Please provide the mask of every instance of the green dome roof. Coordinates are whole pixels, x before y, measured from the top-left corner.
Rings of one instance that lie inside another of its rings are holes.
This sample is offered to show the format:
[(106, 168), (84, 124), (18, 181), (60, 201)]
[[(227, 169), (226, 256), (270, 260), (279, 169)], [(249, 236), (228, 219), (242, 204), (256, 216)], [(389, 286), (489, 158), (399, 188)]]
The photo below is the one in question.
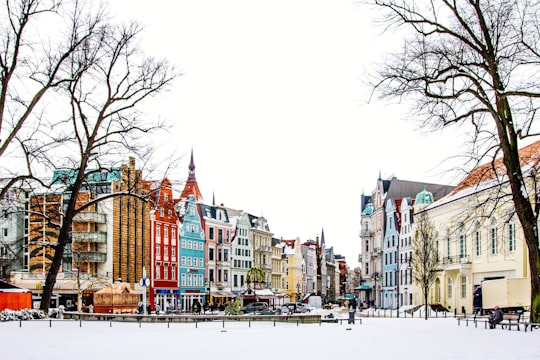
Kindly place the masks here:
[(426, 204), (431, 204), (434, 202), (434, 198), (432, 193), (428, 191), (424, 188), (424, 190), (417, 194), (416, 197), (415, 201), (415, 205)]
[(373, 207), (370, 201), (366, 206), (362, 213), (364, 215), (371, 215), (373, 212)]

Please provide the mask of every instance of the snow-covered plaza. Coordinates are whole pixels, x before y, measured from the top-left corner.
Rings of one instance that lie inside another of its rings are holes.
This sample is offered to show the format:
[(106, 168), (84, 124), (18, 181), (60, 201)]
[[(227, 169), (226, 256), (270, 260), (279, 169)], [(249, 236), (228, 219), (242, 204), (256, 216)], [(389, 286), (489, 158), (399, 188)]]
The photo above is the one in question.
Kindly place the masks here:
[(455, 318), (432, 318), (427, 321), (421, 318), (364, 318), (353, 325), (347, 325), (346, 321), (335, 323), (309, 324), (286, 323), (267, 321), (248, 321), (181, 323), (134, 323), (99, 321), (50, 320), (10, 321), (0, 323), (1, 359), (56, 359), (68, 357), (82, 360), (89, 359), (156, 359), (161, 358), (184, 359), (238, 359), (246, 357), (259, 360), (304, 358), (309, 359), (338, 358), (344, 356), (375, 359), (540, 359), (540, 330), (529, 332), (502, 329), (486, 330), (482, 324), (465, 326), (463, 321), (459, 327)]

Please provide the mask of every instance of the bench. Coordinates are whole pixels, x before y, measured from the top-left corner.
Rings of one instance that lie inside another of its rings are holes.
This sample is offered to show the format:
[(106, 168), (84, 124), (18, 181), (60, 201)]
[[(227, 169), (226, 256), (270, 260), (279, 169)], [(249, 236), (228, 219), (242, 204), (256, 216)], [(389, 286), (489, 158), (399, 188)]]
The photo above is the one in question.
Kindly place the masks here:
[(500, 325), (503, 330), (507, 326), (510, 331), (512, 326), (516, 327), (519, 332), (520, 330), (520, 325), (521, 313), (518, 313), (514, 314), (503, 314), (503, 320), (497, 325)]
[(529, 327), (530, 329), (531, 333), (532, 332), (534, 328), (538, 328), (540, 327), (540, 323), (536, 323), (524, 322), (524, 328), (526, 333)]

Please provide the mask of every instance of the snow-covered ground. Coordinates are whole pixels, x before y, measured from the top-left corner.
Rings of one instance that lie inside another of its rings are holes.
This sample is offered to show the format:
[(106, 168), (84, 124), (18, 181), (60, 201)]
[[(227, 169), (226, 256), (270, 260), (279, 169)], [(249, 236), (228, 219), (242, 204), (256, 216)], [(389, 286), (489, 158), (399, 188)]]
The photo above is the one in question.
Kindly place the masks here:
[(458, 326), (455, 318), (432, 318), (427, 321), (421, 318), (370, 318), (357, 321), (355, 325), (347, 325), (346, 321), (339, 323), (307, 324), (233, 321), (229, 322), (169, 323), (133, 323), (61, 320), (41, 320), (0, 322), (0, 358), (8, 360), (15, 359), (56, 359), (68, 357), (82, 360), (109, 359), (177, 358), (186, 359), (237, 359), (246, 357), (259, 360), (303, 358), (321, 359), (348, 356), (359, 358), (396, 359), (500, 359), (540, 359), (540, 330), (529, 332), (497, 329), (488, 331), (481, 325)]

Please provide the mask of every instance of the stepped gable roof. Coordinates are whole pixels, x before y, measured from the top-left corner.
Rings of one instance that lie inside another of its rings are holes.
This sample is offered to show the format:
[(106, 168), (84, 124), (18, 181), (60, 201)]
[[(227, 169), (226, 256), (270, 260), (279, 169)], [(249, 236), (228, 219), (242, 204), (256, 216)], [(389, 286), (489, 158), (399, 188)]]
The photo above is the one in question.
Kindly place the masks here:
[[(466, 189), (497, 178), (502, 176), (506, 176), (506, 170), (501, 157), (495, 159), (495, 160), (479, 166), (472, 170), (455, 188), (451, 193), (454, 194)], [(522, 171), (526, 172), (531, 168), (537, 168), (540, 160), (540, 141), (538, 141), (519, 150), (519, 154)]]
[(414, 196), (424, 190), (424, 188), (429, 189), (435, 198), (440, 198), (450, 193), (454, 188), (454, 186), (421, 182), (410, 181), (397, 179), (398, 178), (394, 177), (388, 181), (390, 182), (388, 186), (386, 197), (388, 199), (401, 199), (405, 197)]

